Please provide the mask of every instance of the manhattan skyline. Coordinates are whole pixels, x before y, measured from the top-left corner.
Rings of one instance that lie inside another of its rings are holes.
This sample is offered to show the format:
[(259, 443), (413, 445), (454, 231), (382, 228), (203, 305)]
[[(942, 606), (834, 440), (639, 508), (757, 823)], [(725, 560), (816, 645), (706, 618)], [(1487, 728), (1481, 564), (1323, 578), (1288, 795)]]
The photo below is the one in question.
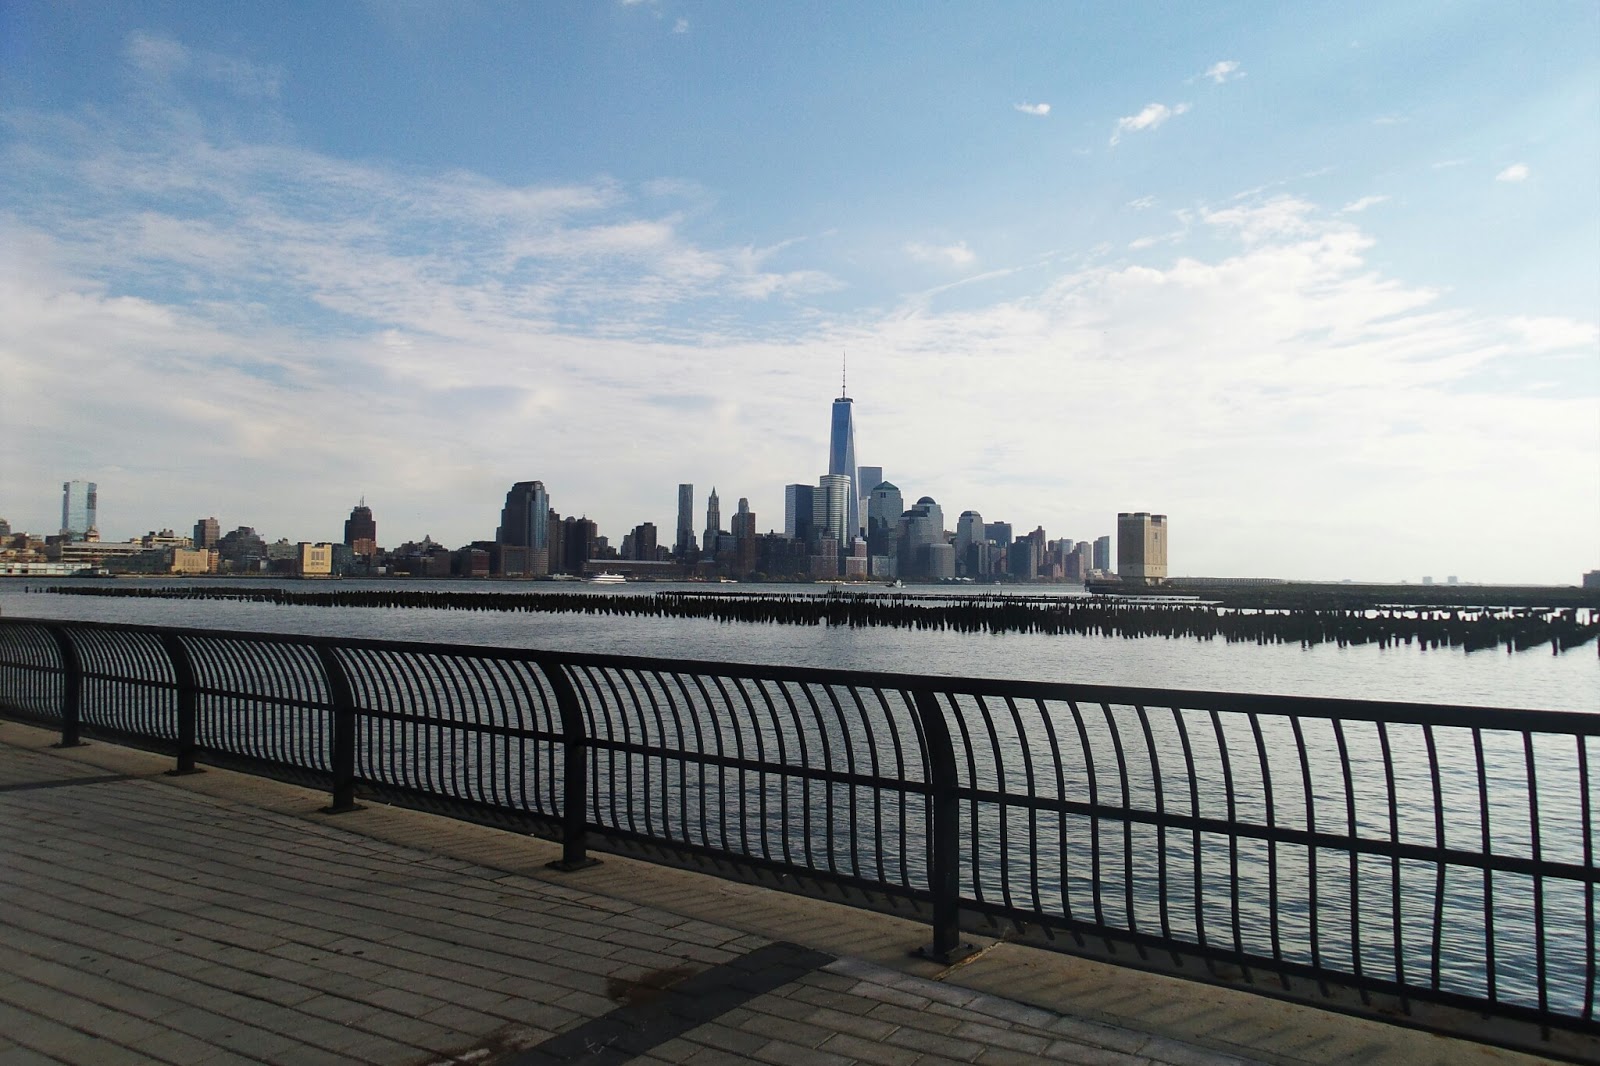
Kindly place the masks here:
[(0, 512), (16, 530), (55, 531), (63, 480), (98, 482), (106, 536), (129, 536), (211, 514), (295, 539), (326, 540), (362, 494), (393, 536), (461, 544), (493, 533), (507, 484), (540, 479), (562, 513), (585, 513), (614, 537), (645, 520), (672, 529), (679, 482), (749, 500), (764, 529), (782, 525), (783, 487), (826, 470), (824, 408), (847, 350), (857, 458), (880, 466), (906, 494), (1071, 536), (1100, 535), (1118, 511), (1153, 509), (1182, 522), (1182, 573), (1388, 580), (1451, 572), (1482, 581), (1570, 583), (1600, 563), (1600, 8), (1577, 2), (1522, 9), (1414, 4), (1093, 8), (1043, 4), (907, 13), (657, 2), (267, 10), (8, 5), (1, 15), (0, 424), (8, 439)]

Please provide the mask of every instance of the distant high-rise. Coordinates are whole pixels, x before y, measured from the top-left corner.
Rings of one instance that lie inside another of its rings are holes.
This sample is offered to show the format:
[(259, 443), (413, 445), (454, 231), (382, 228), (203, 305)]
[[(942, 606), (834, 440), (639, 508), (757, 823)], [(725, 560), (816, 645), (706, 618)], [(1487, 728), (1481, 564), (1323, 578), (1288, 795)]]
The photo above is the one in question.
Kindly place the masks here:
[(1111, 568), (1111, 538), (1108, 534), (1096, 539), (1093, 544), (1093, 568), (1100, 571), (1109, 572)]
[(714, 486), (707, 501), (706, 524), (706, 529), (702, 542), (705, 552), (709, 555), (716, 550), (717, 537), (721, 530), (719, 497)]
[(1167, 576), (1167, 559), (1168, 537), (1167, 516), (1145, 512), (1129, 513), (1118, 513), (1117, 573), (1123, 581), (1153, 584), (1164, 582)]
[(785, 536), (809, 544), (815, 540), (815, 528), (813, 519), (815, 490), (815, 486), (804, 484), (790, 484), (785, 487)]
[(848, 548), (850, 537), (850, 513), (859, 506), (854, 497), (853, 478), (843, 473), (825, 475), (821, 477), (813, 498), (813, 523), (820, 538), (832, 539), (836, 546), (836, 551)]
[(869, 557), (884, 557), (897, 555), (896, 540), (899, 520), (905, 509), (901, 492), (894, 484), (880, 480), (869, 491), (867, 510), (867, 540)]
[(848, 494), (848, 512), (845, 519), (845, 527), (850, 537), (855, 536), (860, 527), (860, 491), (858, 485), (858, 471), (856, 467), (853, 425), (853, 401), (845, 394), (833, 401), (832, 409), (828, 467), (826, 472), (830, 475), (843, 475), (850, 479)]
[(750, 510), (748, 499), (741, 497), (738, 502), (737, 510), (731, 521), (731, 534), (736, 538), (746, 539), (753, 538), (756, 534), (755, 524), (756, 518), (754, 512)]
[(870, 524), (870, 516), (868, 512), (868, 503), (872, 490), (885, 480), (882, 466), (862, 466), (857, 469), (858, 478), (856, 485), (857, 494), (860, 498), (859, 515), (865, 531)]
[(192, 540), (194, 549), (204, 550), (216, 548), (221, 538), (219, 522), (214, 516), (197, 520), (194, 527)]
[(507, 494), (496, 539), (499, 543), (548, 551), (550, 501), (545, 487), (541, 481), (516, 482)]
[(353, 555), (370, 556), (377, 553), (376, 526), (371, 509), (364, 504), (364, 496), (352, 510), (349, 518), (344, 525), (344, 545), (351, 548)]
[(696, 548), (693, 530), (693, 515), (694, 485), (689, 483), (681, 483), (678, 487), (678, 508), (674, 552), (681, 560)]
[(986, 542), (985, 527), (981, 514), (973, 510), (966, 510), (959, 516), (955, 533), (955, 564), (958, 575), (978, 576), (975, 572), (972, 548), (974, 544)]
[(91, 530), (97, 530), (97, 483), (78, 480), (63, 483), (62, 518), (60, 534), (72, 541), (83, 541)]

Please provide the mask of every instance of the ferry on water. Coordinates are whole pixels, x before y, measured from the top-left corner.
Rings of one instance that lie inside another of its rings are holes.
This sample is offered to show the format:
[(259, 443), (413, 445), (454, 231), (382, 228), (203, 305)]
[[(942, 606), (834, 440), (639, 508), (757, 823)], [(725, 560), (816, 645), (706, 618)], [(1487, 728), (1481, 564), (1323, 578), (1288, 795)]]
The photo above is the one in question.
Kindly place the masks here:
[(606, 572), (602, 572), (590, 576), (586, 579), (588, 583), (595, 584), (621, 584), (626, 582), (625, 576)]

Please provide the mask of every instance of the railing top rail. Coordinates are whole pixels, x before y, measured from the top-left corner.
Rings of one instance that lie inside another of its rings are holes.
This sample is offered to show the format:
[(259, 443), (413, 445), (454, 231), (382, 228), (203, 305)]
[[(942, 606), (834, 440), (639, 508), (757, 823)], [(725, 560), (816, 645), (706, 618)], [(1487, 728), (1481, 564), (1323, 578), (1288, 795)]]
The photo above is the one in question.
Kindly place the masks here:
[(0, 626), (50, 625), (109, 631), (171, 634), (209, 640), (231, 640), (318, 647), (460, 655), (504, 661), (619, 668), (650, 672), (675, 672), (907, 691), (930, 690), (945, 694), (1079, 703), (1131, 705), (1314, 718), (1600, 736), (1600, 713), (1267, 694), (1187, 690), (832, 669), (504, 647), (496, 646), (146, 625), (28, 617), (0, 618)]

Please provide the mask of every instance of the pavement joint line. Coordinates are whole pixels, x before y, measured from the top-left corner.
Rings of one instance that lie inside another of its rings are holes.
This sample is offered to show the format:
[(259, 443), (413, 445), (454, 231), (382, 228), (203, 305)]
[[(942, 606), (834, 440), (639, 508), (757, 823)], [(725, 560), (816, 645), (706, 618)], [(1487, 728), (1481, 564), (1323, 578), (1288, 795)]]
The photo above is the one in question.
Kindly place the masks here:
[(833, 961), (833, 956), (784, 941), (762, 947), (659, 989), (642, 988), (638, 999), (502, 1061), (502, 1066), (541, 1066), (576, 1061), (601, 1066), (625, 1063), (722, 1016), (737, 1007), (800, 978)]
[(125, 774), (102, 775), (43, 781), (35, 781), (0, 785), (0, 794), (4, 794), (87, 785), (102, 784), (143, 779), (141, 775)]

